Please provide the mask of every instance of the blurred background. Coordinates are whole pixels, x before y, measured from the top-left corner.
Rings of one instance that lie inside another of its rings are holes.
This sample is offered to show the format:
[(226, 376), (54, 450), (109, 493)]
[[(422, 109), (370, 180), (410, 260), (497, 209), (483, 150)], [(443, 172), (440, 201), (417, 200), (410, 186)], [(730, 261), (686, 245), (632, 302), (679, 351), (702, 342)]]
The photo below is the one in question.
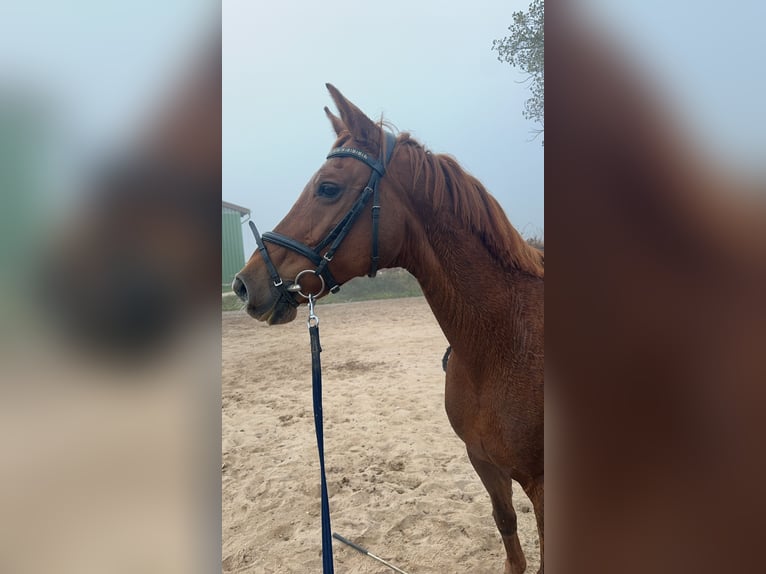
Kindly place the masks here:
[[(221, 230), (217, 212), (221, 193), (221, 4), (209, 0), (57, 3), (29, 0), (0, 6), (0, 572), (210, 572), (220, 568), (220, 302), (218, 288)], [(766, 470), (762, 446), (766, 397), (766, 262), (764, 82), (764, 3), (549, 1), (545, 7), (549, 77), (545, 141), (548, 284), (546, 336), (549, 493), (548, 572), (683, 572), (758, 571)], [(251, 83), (247, 93), (273, 103), (280, 93)], [(396, 18), (379, 31), (369, 23), (375, 40), (390, 41)], [(247, 17), (280, 13), (255, 2)], [(327, 101), (320, 83), (310, 98), (320, 106)], [(508, 115), (520, 114), (524, 97), (509, 103)], [(232, 40), (245, 41), (248, 26), (237, 26)], [(247, 64), (247, 52), (228, 47)]]
[(33, 1), (0, 3), (0, 366), (0, 572), (214, 572), (220, 565), (220, 312), (218, 290), (221, 108), (220, 3), (203, 0), (156, 2)]
[(761, 406), (766, 403), (766, 194), (764, 105), (766, 86), (761, 59), (766, 50), (762, 26), (766, 10), (763, 3), (663, 2), (548, 1), (546, 5), (546, 63), (548, 70), (546, 121), (546, 466), (549, 478), (548, 565), (551, 572), (689, 572), (756, 571), (762, 568), (758, 539), (766, 503), (761, 486), (766, 479), (762, 439), (766, 432)]

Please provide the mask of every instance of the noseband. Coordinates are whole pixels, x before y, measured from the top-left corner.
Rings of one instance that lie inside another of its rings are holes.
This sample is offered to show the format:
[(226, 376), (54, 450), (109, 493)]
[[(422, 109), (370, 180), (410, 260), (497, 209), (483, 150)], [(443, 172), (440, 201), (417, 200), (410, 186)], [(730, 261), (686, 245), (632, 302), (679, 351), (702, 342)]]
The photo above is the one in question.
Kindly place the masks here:
[[(372, 170), (369, 181), (352, 207), (335, 227), (313, 248), (296, 240), (275, 232), (265, 232), (261, 237), (252, 219), (249, 223), (258, 247), (257, 251), (262, 255), (273, 284), (293, 307), (297, 307), (298, 303), (291, 293), (296, 293), (308, 300), (309, 295), (302, 293), (299, 281), (300, 277), (306, 273), (313, 273), (320, 278), (322, 285), (320, 291), (312, 296), (317, 297), (327, 289), (334, 294), (341, 288), (331, 273), (328, 265), (332, 260), (336, 251), (351, 229), (371, 196), (373, 198), (372, 213), (371, 267), (368, 276), (374, 278), (378, 269), (378, 235), (380, 204), (378, 184), (383, 175), (392, 155), (395, 143), (395, 136), (385, 130), (385, 143), (380, 159), (374, 159), (368, 154), (358, 149), (344, 146), (335, 148), (327, 155), (327, 159), (335, 157), (352, 157), (368, 165)], [(289, 286), (285, 284), (270, 258), (265, 242), (272, 243), (293, 251), (308, 259), (317, 267), (313, 270), (305, 270), (300, 272)], [(325, 253), (320, 253), (329, 246)]]

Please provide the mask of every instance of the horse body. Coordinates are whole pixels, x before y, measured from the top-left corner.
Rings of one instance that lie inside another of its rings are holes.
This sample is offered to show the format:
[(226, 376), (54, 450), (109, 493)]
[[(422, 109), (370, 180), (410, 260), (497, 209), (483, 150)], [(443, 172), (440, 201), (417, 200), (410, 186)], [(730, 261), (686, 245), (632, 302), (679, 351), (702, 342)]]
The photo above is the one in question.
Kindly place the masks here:
[[(380, 181), (381, 212), (378, 232), (367, 217), (356, 221), (329, 265), (339, 284), (364, 273), (370, 268), (370, 237), (379, 233), (379, 267), (404, 267), (418, 279), (426, 298), (453, 350), (447, 364), (445, 404), (451, 425), (465, 443), (469, 457), (491, 497), (494, 517), (506, 549), (506, 574), (521, 574), (527, 566), (516, 533), (516, 518), (511, 499), (512, 478), (518, 481), (533, 501), (543, 553), (543, 257), (512, 228), (499, 205), (475, 178), (464, 172), (451, 157), (431, 154), (406, 134), (400, 134), (385, 174)], [(317, 245), (353, 205), (370, 174), (370, 168), (353, 157), (336, 157), (331, 154), (277, 229), (281, 237), (296, 238), (308, 245)], [(255, 253), (232, 285), (253, 317), (273, 324), (289, 322), (296, 317), (295, 301), (286, 301), (292, 291), (270, 279), (264, 258)], [(325, 109), (338, 137), (335, 146), (353, 146), (373, 156), (383, 156), (383, 127), (375, 124), (331, 86), (327, 86), (342, 116), (338, 118)], [(306, 268), (306, 255), (277, 243), (269, 255), (281, 277), (295, 277)], [(319, 291), (319, 287), (301, 282), (298, 286), (306, 293)]]
[[(477, 234), (464, 226), (457, 216), (445, 222), (445, 215), (454, 212), (449, 204), (436, 211), (433, 206), (419, 205), (416, 213), (407, 221), (407, 233), (413, 238), (396, 262), (418, 278), (426, 298), (452, 349), (447, 365), (445, 392), (445, 408), (452, 427), (465, 444), (470, 460), (491, 496), (496, 522), (504, 541), (508, 557), (506, 573), (524, 572), (525, 563), (516, 532), (516, 517), (511, 501), (512, 478), (520, 483), (532, 501), (535, 508), (542, 548), (543, 532), (544, 422), (543, 379), (543, 334), (544, 306), (542, 277), (497, 261)], [(411, 196), (422, 198), (433, 197), (432, 191), (414, 188)]]
[[(508, 352), (509, 342), (531, 336), (535, 339), (533, 346), (542, 349), (542, 328), (537, 335), (534, 325), (524, 322), (503, 327), (499, 322), (512, 320), (510, 307), (521, 307), (523, 302), (512, 302), (503, 308), (485, 311), (497, 325), (495, 341), (479, 338), (467, 341), (465, 337), (449, 338), (453, 351), (448, 363), (445, 391), (445, 406), (452, 428), (465, 443), (469, 458), (492, 498), (495, 520), (503, 538), (508, 557), (507, 573), (524, 572), (525, 562), (516, 532), (516, 518), (511, 499), (513, 478), (521, 483), (533, 503), (538, 521), (541, 546), (543, 539), (543, 383), (543, 362), (541, 353), (523, 350), (519, 353)], [(527, 285), (533, 304), (526, 307), (526, 311), (539, 310), (542, 318), (542, 286)], [(437, 318), (445, 312), (449, 315), (449, 310), (434, 309)]]

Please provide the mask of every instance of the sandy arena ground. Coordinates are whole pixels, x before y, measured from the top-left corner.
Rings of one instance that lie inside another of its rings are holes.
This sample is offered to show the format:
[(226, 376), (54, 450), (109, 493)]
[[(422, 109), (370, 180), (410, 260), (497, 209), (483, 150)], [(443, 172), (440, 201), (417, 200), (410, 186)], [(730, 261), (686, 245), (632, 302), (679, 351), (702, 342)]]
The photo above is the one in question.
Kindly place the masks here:
[[(452, 431), (444, 409), (444, 374), (440, 365), (447, 343), (423, 298), (319, 305), (323, 371), (326, 464), (333, 530), (409, 573), (502, 573), (505, 551), (491, 515), (490, 500), (467, 457), (462, 441)], [(223, 572), (260, 574), (321, 572), (319, 472), (312, 413), (309, 335), (306, 326), (306, 308), (300, 308), (298, 318), (289, 325), (269, 327), (248, 317), (243, 311), (223, 314), (222, 465)], [(514, 495), (521, 541), (528, 563), (528, 572), (535, 572), (540, 562), (534, 512), (520, 487), (516, 485)], [(339, 574), (385, 573), (393, 571), (334, 539), (335, 570)]]

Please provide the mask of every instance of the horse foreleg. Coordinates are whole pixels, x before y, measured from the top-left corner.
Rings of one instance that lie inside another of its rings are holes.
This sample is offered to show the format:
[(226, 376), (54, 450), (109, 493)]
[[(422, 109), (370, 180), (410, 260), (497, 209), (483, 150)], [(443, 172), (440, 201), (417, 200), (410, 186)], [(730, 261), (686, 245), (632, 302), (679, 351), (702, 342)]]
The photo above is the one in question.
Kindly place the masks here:
[(515, 511), (512, 504), (512, 480), (491, 463), (474, 456), (468, 451), (469, 459), (489, 494), (491, 500), (495, 522), (500, 533), (505, 547), (507, 557), (504, 570), (505, 574), (522, 574), (526, 568), (526, 560), (522, 551), (517, 532), (517, 520)]
[(540, 568), (537, 574), (543, 574), (544, 560), (544, 475), (537, 478), (522, 486), (525, 492), (531, 500), (535, 513), (538, 530), (540, 549)]

